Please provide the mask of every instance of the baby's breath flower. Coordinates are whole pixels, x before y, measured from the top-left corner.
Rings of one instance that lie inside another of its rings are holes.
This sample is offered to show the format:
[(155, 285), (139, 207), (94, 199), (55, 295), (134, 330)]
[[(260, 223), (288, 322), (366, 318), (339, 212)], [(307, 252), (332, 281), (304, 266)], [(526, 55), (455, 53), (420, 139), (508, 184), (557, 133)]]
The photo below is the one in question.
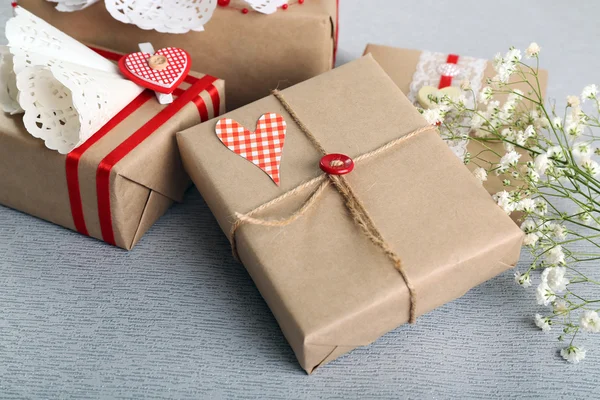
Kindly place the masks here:
[[(560, 265), (565, 263), (565, 255), (560, 245), (556, 245), (556, 246), (547, 251), (545, 260), (548, 265)], [(564, 274), (567, 270), (563, 267), (547, 268), (542, 275), (542, 280), (544, 277), (544, 273), (555, 282), (563, 282)], [(555, 287), (563, 287), (561, 286), (555, 286), (549, 285), (556, 291)], [(569, 282), (566, 280), (565, 285)]]
[(559, 299), (554, 302), (553, 306), (553, 310), (555, 314), (559, 314), (559, 315), (564, 313), (569, 310), (567, 309), (569, 308), (567, 302), (561, 299)]
[(570, 95), (571, 96), (567, 96), (567, 106), (570, 107), (579, 107), (580, 103), (579, 97), (578, 96)]
[(555, 117), (552, 122), (552, 126), (557, 129), (561, 129), (563, 126), (563, 122), (561, 118), (559, 117)]
[(560, 353), (562, 357), (566, 360), (571, 363), (578, 363), (585, 358), (586, 351), (583, 347), (579, 347), (571, 345), (570, 346), (562, 349)]
[(443, 117), (440, 108), (430, 108), (432, 109), (427, 109), (423, 110), (422, 114), (425, 119), (429, 124), (433, 125), (437, 125), (442, 123), (443, 121)]
[(529, 58), (537, 57), (538, 56), (541, 49), (541, 47), (535, 42), (533, 42), (527, 47), (526, 52), (526, 56)]
[(530, 287), (531, 285), (531, 281), (529, 273), (522, 274), (518, 271), (514, 273), (514, 279), (516, 283), (525, 288)]
[(491, 100), (493, 95), (493, 91), (491, 87), (489, 86), (487, 86), (483, 88), (480, 94), (480, 102), (487, 105), (490, 100)]
[(592, 156), (593, 153), (591, 144), (587, 142), (578, 142), (574, 144), (573, 145), (572, 152), (575, 157), (582, 161), (588, 159)]
[(517, 202), (509, 192), (505, 191), (501, 191), (492, 196), (494, 200), (504, 211), (508, 214), (512, 213), (516, 208)]
[(545, 153), (537, 156), (534, 161), (534, 164), (536, 172), (540, 175), (544, 175), (548, 169), (553, 164), (552, 160), (548, 157), (547, 153)]
[(534, 126), (532, 125), (528, 125), (523, 134), (525, 138), (530, 138), (534, 136), (535, 136), (536, 132)]
[(498, 166), (496, 171), (498, 175), (507, 171), (509, 167), (513, 167), (516, 166), (521, 156), (522, 155), (513, 150), (511, 150), (504, 155), (501, 159)]
[(547, 317), (543, 317), (539, 314), (535, 314), (535, 323), (544, 333), (548, 333), (551, 329), (551, 325), (552, 321), (548, 318)]
[(534, 232), (537, 228), (533, 220), (529, 219), (526, 219), (521, 225), (521, 229), (526, 233), (530, 233)]
[(595, 161), (591, 159), (585, 159), (585, 160), (581, 162), (581, 166), (584, 171), (593, 177), (596, 177), (600, 175), (600, 165)]
[(583, 331), (593, 333), (600, 333), (600, 317), (597, 312), (593, 311), (585, 311), (580, 318), (580, 326)]
[(590, 84), (592, 85), (585, 86), (583, 90), (582, 89), (581, 98), (584, 103), (586, 99), (595, 99), (598, 93), (598, 89), (596, 85), (594, 84)]
[(483, 184), (483, 182), (487, 181), (488, 177), (487, 176), (487, 172), (484, 168), (478, 167), (473, 171), (473, 175), (477, 178), (480, 183)]
[(554, 293), (550, 288), (547, 283), (543, 282), (538, 285), (536, 291), (536, 295), (537, 303), (540, 305), (549, 306), (556, 298)]
[(527, 213), (531, 213), (535, 210), (536, 204), (536, 203), (533, 199), (529, 198), (525, 198), (518, 202), (517, 209), (519, 211), (523, 211)]
[(460, 88), (464, 91), (468, 91), (472, 89), (471, 83), (470, 80), (466, 79), (463, 79), (460, 83)]
[(535, 247), (535, 246), (539, 240), (539, 235), (535, 233), (530, 233), (526, 234), (523, 240), (523, 244), (526, 246)]
[(536, 205), (535, 209), (538, 215), (542, 216), (546, 214), (548, 209), (548, 205), (547, 204), (544, 200), (540, 199), (536, 199)]

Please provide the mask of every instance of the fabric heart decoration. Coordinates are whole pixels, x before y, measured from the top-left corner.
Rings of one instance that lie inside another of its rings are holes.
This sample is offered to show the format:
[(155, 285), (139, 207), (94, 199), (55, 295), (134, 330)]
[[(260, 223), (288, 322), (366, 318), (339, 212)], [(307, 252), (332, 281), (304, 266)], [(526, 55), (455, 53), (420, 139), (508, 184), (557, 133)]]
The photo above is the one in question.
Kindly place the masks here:
[(122, 73), (131, 80), (139, 85), (157, 92), (167, 94), (171, 93), (176, 89), (189, 73), (191, 66), (191, 59), (189, 54), (185, 50), (172, 47), (157, 50), (154, 55), (148, 53), (140, 52), (129, 54), (121, 58), (119, 62), (119, 67)]
[(441, 89), (431, 86), (424, 86), (417, 92), (417, 99), (419, 103), (422, 107), (427, 109), (436, 107), (436, 103), (432, 102), (429, 98), (431, 96), (438, 98), (438, 99), (445, 95), (455, 100), (461, 95), (461, 91), (458, 87), (450, 86)]
[(221, 142), (232, 151), (237, 154), (256, 165), (272, 178), (275, 184), (279, 186), (280, 182), (280, 173), (279, 173), (281, 157), (286, 133), (286, 123), (283, 117), (275, 113), (268, 113), (261, 116), (256, 125), (256, 130), (252, 132), (230, 118), (225, 118), (218, 121), (216, 127), (216, 133)]

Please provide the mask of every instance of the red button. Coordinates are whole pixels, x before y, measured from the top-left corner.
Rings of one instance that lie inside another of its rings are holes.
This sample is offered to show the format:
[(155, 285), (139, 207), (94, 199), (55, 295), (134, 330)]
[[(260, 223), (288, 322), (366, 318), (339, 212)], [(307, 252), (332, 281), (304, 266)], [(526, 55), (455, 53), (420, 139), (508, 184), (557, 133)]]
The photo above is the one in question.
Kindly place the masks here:
[(323, 156), (320, 162), (320, 168), (326, 173), (332, 175), (342, 175), (350, 173), (354, 168), (354, 161), (349, 157), (345, 155), (341, 154), (330, 154)]

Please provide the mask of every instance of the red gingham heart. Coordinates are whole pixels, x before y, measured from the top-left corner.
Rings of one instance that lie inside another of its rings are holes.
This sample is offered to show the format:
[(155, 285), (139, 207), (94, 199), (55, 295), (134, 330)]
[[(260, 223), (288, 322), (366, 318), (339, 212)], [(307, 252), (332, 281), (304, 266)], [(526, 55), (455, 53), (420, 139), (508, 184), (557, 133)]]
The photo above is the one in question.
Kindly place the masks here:
[(225, 118), (218, 121), (216, 127), (216, 133), (221, 142), (231, 150), (256, 165), (269, 175), (274, 182), (279, 186), (280, 182), (280, 176), (279, 171), (281, 158), (286, 132), (286, 123), (283, 117), (274, 113), (269, 113), (261, 116), (257, 123), (255, 132), (250, 131), (231, 119)]
[(168, 47), (156, 51), (154, 55), (162, 55), (166, 57), (168, 61), (168, 67), (162, 70), (155, 70), (150, 67), (148, 63), (149, 53), (137, 52), (122, 57), (119, 63), (120, 70), (131, 80), (139, 85), (161, 93), (171, 94), (186, 77), (191, 67), (191, 62), (189, 54), (183, 49)]

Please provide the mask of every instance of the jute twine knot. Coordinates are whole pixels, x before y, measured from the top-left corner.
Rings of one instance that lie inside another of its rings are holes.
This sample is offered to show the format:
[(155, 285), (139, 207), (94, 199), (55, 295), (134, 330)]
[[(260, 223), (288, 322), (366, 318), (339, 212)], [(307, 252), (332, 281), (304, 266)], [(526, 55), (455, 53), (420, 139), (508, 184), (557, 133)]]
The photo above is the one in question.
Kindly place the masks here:
[[(289, 225), (306, 213), (330, 184), (340, 193), (353, 220), (363, 233), (375, 246), (379, 247), (392, 263), (403, 279), (409, 291), (410, 303), (409, 322), (413, 324), (416, 320), (416, 290), (403, 267), (402, 260), (383, 237), (363, 204), (344, 175), (323, 174), (306, 182), (245, 214), (235, 213), (236, 219), (231, 228), (231, 236), (232, 250), (235, 257), (239, 260), (239, 255), (237, 251), (236, 232), (241, 225), (248, 224), (275, 227), (281, 227)], [(281, 219), (263, 219), (253, 217), (258, 213), (293, 196), (307, 188), (318, 185), (317, 187), (301, 207), (288, 217)], [(317, 139), (303, 122), (278, 90), (272, 92), (300, 129), (322, 155), (328, 154)], [(358, 157), (353, 161), (357, 163), (380, 154), (419, 134), (436, 129), (435, 126), (425, 126)], [(334, 160), (329, 164), (333, 167), (343, 166), (342, 160)]]

